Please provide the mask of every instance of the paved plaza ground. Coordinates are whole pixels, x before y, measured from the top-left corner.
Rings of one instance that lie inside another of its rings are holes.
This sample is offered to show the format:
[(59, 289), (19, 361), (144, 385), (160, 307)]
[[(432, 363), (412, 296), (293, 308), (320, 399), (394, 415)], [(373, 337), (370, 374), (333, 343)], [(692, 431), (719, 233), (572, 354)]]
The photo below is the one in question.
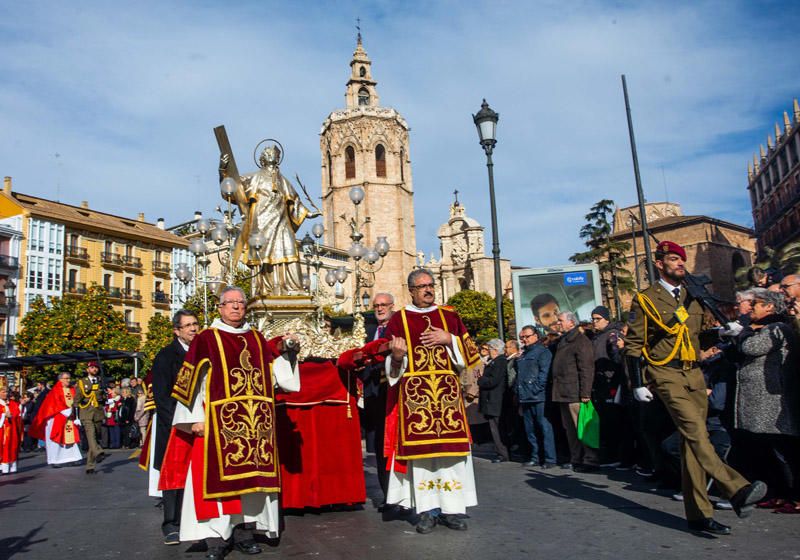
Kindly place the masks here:
[[(519, 463), (491, 464), (488, 453), (476, 452), (475, 466), (480, 506), (469, 509), (469, 531), (459, 533), (440, 526), (430, 535), (417, 535), (410, 519), (384, 521), (374, 506), (379, 494), (372, 455), (365, 460), (370, 501), (354, 511), (329, 511), (287, 515), (283, 535), (277, 548), (264, 543), (264, 553), (252, 558), (384, 558), (393, 560), (438, 558), (531, 559), (659, 558), (689, 560), (711, 558), (800, 559), (799, 516), (779, 515), (758, 509), (748, 520), (740, 520), (730, 511), (717, 512), (716, 519), (733, 527), (731, 537), (699, 537), (686, 532), (681, 505), (628, 471), (602, 471), (596, 474), (580, 474), (559, 469), (545, 471), (522, 467)], [(22, 454), (19, 473), (0, 477), (0, 559), (193, 559), (205, 556), (186, 545), (167, 547), (162, 544), (160, 529), (161, 511), (146, 494), (146, 477), (126, 451), (116, 451), (99, 466), (96, 476), (85, 476), (82, 467), (52, 469), (45, 464), (43, 454)], [(245, 558), (241, 553), (232, 553), (228, 558)]]

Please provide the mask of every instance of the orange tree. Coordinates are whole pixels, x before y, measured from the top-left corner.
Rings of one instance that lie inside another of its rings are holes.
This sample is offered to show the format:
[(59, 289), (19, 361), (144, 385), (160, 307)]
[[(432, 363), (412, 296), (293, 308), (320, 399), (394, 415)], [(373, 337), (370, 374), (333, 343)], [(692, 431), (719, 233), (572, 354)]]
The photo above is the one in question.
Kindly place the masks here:
[[(128, 332), (123, 315), (109, 304), (106, 291), (101, 287), (93, 285), (82, 298), (53, 298), (48, 307), (41, 298), (35, 299), (21, 322), (21, 328), (16, 338), (20, 356), (106, 349), (136, 351), (140, 343), (139, 337)], [(105, 374), (117, 378), (133, 374), (133, 360), (104, 362), (103, 367)], [(56, 371), (68, 369), (63, 366), (49, 366), (41, 370), (31, 372), (28, 376), (29, 381), (53, 381)], [(82, 366), (78, 363), (74, 368), (82, 375)]]
[[(471, 290), (462, 290), (448, 299), (447, 304), (455, 308), (470, 333), (479, 344), (497, 336), (496, 300), (488, 293)], [(507, 298), (503, 298), (504, 321), (505, 319), (504, 329), (508, 332), (510, 324), (514, 322), (514, 310), (513, 303)]]
[(171, 319), (163, 315), (157, 314), (150, 318), (148, 323), (146, 339), (142, 347), (143, 356), (142, 361), (141, 376), (144, 377), (152, 365), (154, 359), (159, 350), (169, 344), (172, 340), (174, 336)]

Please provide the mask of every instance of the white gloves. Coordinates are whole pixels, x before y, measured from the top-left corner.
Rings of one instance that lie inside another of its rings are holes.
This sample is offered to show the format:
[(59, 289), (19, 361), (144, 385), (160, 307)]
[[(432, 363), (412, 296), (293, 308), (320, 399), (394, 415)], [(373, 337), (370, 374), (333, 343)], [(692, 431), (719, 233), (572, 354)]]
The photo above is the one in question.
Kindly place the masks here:
[(69, 408), (61, 411), (60, 413), (67, 418), (69, 418), (70, 417), (72, 413), (72, 409), (70, 409)]
[(77, 426), (81, 426), (82, 425), (79, 419), (77, 417), (73, 422), (73, 424)]
[(636, 401), (643, 402), (648, 402), (652, 401), (654, 397), (650, 390), (646, 387), (641, 387), (633, 389), (634, 397)]
[(737, 336), (744, 328), (738, 321), (734, 321), (726, 324), (725, 329), (721, 331), (721, 334), (727, 336)]

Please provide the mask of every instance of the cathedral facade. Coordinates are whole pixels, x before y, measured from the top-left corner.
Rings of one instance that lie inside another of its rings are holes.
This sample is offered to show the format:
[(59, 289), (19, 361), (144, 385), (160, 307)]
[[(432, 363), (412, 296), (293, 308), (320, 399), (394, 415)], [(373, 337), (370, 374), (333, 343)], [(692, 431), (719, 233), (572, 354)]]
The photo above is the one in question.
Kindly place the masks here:
[(325, 245), (346, 250), (352, 243), (351, 219), (355, 217), (355, 207), (348, 196), (352, 187), (361, 186), (366, 194), (359, 207), (359, 225), (365, 246), (372, 247), (379, 237), (385, 237), (391, 246), (379, 270), (374, 273), (374, 285), (366, 291), (372, 296), (379, 292), (392, 292), (399, 305), (410, 301), (405, 278), (415, 265), (416, 249), (412, 178), (409, 151), (409, 127), (405, 120), (395, 109), (381, 106), (369, 58), (359, 37), (350, 65), (350, 76), (346, 86), (344, 109), (334, 111), (324, 121), (320, 135), (322, 200), (325, 225)]

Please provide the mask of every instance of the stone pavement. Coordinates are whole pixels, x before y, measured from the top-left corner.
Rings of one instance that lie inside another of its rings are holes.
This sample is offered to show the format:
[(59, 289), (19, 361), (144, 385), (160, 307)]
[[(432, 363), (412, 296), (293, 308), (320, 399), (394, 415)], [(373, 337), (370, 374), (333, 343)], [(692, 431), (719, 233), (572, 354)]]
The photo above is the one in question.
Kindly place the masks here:
[[(430, 535), (417, 535), (410, 520), (383, 521), (373, 505), (378, 493), (373, 457), (366, 458), (369, 502), (355, 511), (332, 511), (287, 515), (279, 547), (263, 546), (265, 551), (254, 559), (284, 557), (425, 559), (429, 558), (578, 559), (655, 557), (666, 559), (800, 558), (799, 516), (779, 515), (758, 509), (748, 520), (739, 520), (732, 512), (718, 511), (715, 518), (734, 527), (731, 537), (697, 537), (685, 531), (681, 504), (654, 490), (629, 471), (606, 471), (596, 474), (579, 474), (559, 469), (544, 471), (524, 468), (518, 463), (491, 464), (486, 453), (476, 453), (475, 468), (480, 506), (469, 509), (469, 531), (459, 533), (440, 526)], [(99, 466), (96, 476), (85, 476), (82, 467), (52, 469), (45, 464), (43, 454), (23, 454), (17, 475), (0, 476), (0, 558), (63, 559), (203, 559), (202, 552), (193, 552), (188, 543), (166, 548), (162, 543), (160, 529), (161, 510), (154, 507), (154, 500), (146, 495), (146, 477), (128, 457), (129, 452), (116, 451)], [(240, 559), (246, 556), (233, 552), (228, 558)]]

